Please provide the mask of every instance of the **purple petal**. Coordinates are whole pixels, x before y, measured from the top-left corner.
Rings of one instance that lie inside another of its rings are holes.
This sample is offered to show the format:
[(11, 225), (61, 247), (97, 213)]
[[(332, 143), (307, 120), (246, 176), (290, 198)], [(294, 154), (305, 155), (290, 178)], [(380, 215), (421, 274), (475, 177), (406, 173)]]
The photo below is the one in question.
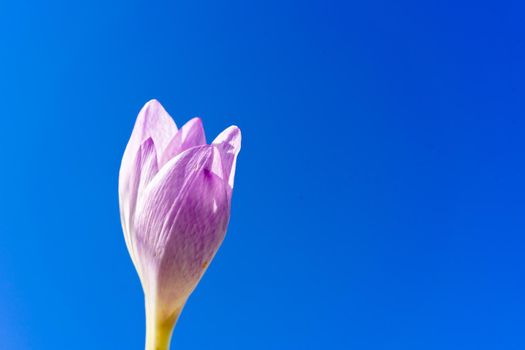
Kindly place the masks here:
[(236, 163), (237, 156), (241, 148), (241, 134), (240, 129), (236, 126), (231, 126), (226, 129), (220, 134), (217, 137), (213, 142), (220, 151), (223, 165), (224, 169), (224, 173), (230, 187), (233, 188), (235, 175)]
[(121, 216), (121, 220), (125, 236), (126, 242), (134, 263), (135, 259), (133, 239), (131, 229), (133, 221), (138, 193), (151, 181), (158, 171), (157, 158), (155, 150), (155, 146), (151, 137), (142, 144), (132, 161), (129, 169), (125, 173), (121, 167), (121, 172), (119, 178), (119, 197)]
[[(140, 186), (151, 179), (157, 171), (157, 157), (159, 150), (162, 150), (177, 131), (177, 127), (172, 119), (157, 100), (152, 100), (145, 104), (139, 113), (129, 141), (127, 145), (123, 156), (119, 174), (119, 199), (123, 229), (125, 233), (126, 240), (129, 250), (132, 220), (135, 211), (135, 207)], [(133, 250), (129, 251), (133, 256)]]
[(150, 150), (156, 155), (160, 155), (177, 130), (175, 123), (157, 100), (152, 100), (145, 104), (139, 113), (131, 136), (124, 153), (120, 169), (119, 178), (119, 188), (120, 204), (127, 209), (129, 215), (129, 207), (134, 205), (136, 201), (138, 182), (133, 180), (140, 177), (141, 168), (137, 163), (137, 155), (146, 140), (151, 139), (152, 144), (154, 149)]
[(146, 103), (139, 113), (131, 136), (125, 151), (124, 157), (126, 157), (126, 153), (134, 154), (145, 140), (151, 137), (157, 150), (158, 155), (162, 154), (164, 150), (177, 131), (177, 128), (173, 120), (162, 106), (157, 100), (153, 99)]
[(142, 268), (149, 271), (154, 270), (147, 278), (155, 280), (148, 281), (147, 285), (156, 285), (156, 292), (165, 302), (182, 303), (195, 287), (207, 266), (212, 259), (224, 237), (229, 219), (230, 204), (222, 171), (221, 155), (216, 147), (207, 145), (189, 149), (168, 162), (160, 171), (142, 194), (137, 205), (137, 213), (134, 225)]
[(176, 133), (168, 145), (163, 153), (161, 161), (161, 166), (168, 162), (173, 157), (192, 147), (206, 144), (206, 138), (202, 122), (200, 118), (194, 118), (189, 121), (180, 129)]

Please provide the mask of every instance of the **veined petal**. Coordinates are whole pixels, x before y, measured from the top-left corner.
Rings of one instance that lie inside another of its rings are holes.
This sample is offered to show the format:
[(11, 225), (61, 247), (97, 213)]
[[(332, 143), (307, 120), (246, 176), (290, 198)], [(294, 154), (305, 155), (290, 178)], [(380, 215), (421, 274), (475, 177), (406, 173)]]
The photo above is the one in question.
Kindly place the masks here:
[(125, 151), (123, 162), (134, 154), (145, 140), (151, 137), (157, 149), (157, 154), (161, 155), (166, 147), (177, 131), (176, 124), (167, 112), (157, 100), (153, 99), (145, 104), (139, 113), (131, 136)]
[(192, 147), (206, 144), (206, 139), (204, 129), (200, 118), (193, 118), (177, 131), (163, 153), (161, 161), (161, 166), (168, 162), (173, 157)]
[(236, 126), (230, 126), (221, 133), (215, 139), (212, 144), (216, 146), (220, 151), (224, 170), (224, 174), (227, 180), (230, 187), (233, 188), (234, 184), (234, 180), (236, 167), (236, 162), (237, 156), (241, 148), (241, 134), (240, 129)]
[(176, 132), (177, 128), (173, 120), (168, 114), (157, 100), (152, 100), (145, 104), (139, 113), (131, 136), (126, 148), (123, 156), (119, 174), (119, 193), (120, 205), (123, 210), (126, 231), (130, 224), (129, 220), (130, 214), (134, 209), (138, 192), (138, 184), (137, 179), (141, 178), (140, 172), (142, 171), (141, 161), (137, 162), (140, 158), (138, 154), (145, 151), (140, 149), (149, 138), (152, 144), (148, 146), (148, 152), (155, 155), (155, 164), (157, 164), (157, 158)]
[(122, 167), (119, 178), (119, 199), (121, 218), (125, 239), (129, 252), (136, 267), (138, 268), (135, 257), (135, 250), (133, 242), (133, 236), (132, 227), (133, 219), (135, 214), (136, 202), (140, 191), (143, 190), (156, 174), (158, 170), (157, 161), (157, 157), (154, 144), (151, 136), (141, 145), (132, 162), (131, 168), (128, 172), (124, 172)]
[(141, 258), (142, 270), (147, 274), (144, 288), (147, 293), (155, 293), (168, 311), (181, 306), (198, 282), (217, 250), (224, 237), (229, 219), (230, 205), (223, 174), (220, 151), (215, 146), (200, 146), (189, 149), (167, 163), (148, 186), (139, 199), (136, 219), (134, 224), (138, 237), (138, 254)]

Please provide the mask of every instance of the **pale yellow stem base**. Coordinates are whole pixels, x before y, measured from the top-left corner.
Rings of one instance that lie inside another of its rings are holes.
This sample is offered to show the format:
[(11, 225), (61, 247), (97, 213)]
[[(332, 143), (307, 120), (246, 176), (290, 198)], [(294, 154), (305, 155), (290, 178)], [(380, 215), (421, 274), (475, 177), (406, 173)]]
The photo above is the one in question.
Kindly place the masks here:
[(160, 313), (156, 309), (156, 305), (149, 305), (146, 301), (146, 345), (145, 350), (169, 350), (170, 348), (171, 337), (176, 322), (182, 309), (177, 310), (167, 317), (161, 317)]

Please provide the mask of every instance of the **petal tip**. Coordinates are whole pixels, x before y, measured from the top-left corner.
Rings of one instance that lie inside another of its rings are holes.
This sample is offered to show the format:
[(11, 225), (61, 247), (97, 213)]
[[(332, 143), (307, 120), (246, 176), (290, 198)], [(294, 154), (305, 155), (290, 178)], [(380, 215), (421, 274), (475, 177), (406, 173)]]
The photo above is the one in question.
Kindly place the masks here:
[(224, 174), (226, 175), (228, 182), (229, 186), (233, 189), (237, 155), (240, 151), (241, 147), (241, 133), (240, 128), (235, 125), (232, 125), (219, 134), (215, 140), (213, 141), (213, 145), (217, 146), (219, 149), (223, 159)]
[(231, 125), (220, 133), (213, 142), (213, 144), (229, 143), (230, 144), (234, 146), (236, 147), (234, 148), (240, 149), (241, 140), (242, 138), (241, 131), (239, 127), (235, 125)]
[(144, 105), (141, 110), (141, 114), (140, 112), (139, 115), (140, 117), (141, 115), (145, 117), (152, 115), (157, 115), (161, 114), (164, 115), (168, 115), (167, 111), (164, 108), (160, 102), (156, 99), (152, 99), (147, 102)]
[(186, 124), (187, 126), (196, 124), (199, 125), (203, 130), (203, 123), (201, 118), (199, 117), (192, 117)]
[(153, 98), (154, 99), (150, 99), (147, 103), (146, 101), (145, 106), (149, 106), (160, 107), (158, 106), (162, 107), (162, 105), (157, 99)]

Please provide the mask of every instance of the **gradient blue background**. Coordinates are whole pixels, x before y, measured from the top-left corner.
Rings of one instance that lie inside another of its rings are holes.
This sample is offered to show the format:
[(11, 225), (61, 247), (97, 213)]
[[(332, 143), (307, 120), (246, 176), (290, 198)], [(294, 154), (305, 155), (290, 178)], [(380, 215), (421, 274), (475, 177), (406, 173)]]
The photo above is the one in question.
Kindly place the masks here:
[(525, 349), (525, 184), (525, 67), (525, 10), (518, 2), (382, 1), (349, 4), (343, 1), (193, 1), (165, 2), (107, 1), (1, 1), (0, 6), (0, 318), (0, 349), (143, 349), (144, 327), (142, 291), (124, 244), (118, 214), (117, 179), (121, 157), (139, 108), (152, 97), (160, 100), (180, 126), (195, 115), (203, 117), (209, 141), (230, 123), (240, 125), (243, 134), (229, 231), (223, 246), (185, 309), (174, 334), (173, 349), (193, 349)]

